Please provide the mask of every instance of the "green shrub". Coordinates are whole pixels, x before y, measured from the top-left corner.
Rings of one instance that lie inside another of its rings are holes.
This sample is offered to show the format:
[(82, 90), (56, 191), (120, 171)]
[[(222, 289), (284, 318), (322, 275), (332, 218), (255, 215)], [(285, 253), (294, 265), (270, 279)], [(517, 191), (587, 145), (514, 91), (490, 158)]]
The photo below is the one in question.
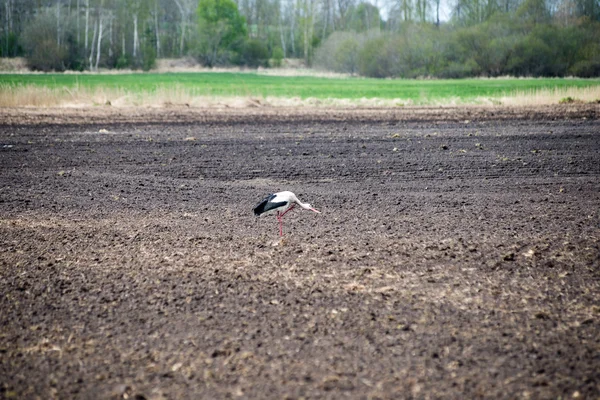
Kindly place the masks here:
[(124, 69), (129, 67), (130, 65), (130, 63), (128, 59), (125, 54), (121, 54), (118, 58), (116, 62), (115, 67), (118, 69)]
[(570, 104), (578, 102), (577, 100), (569, 96), (564, 98), (563, 98), (559, 100), (559, 104)]
[(0, 39), (2, 42), (2, 46), (0, 46), (0, 57), (18, 57), (23, 55), (23, 48), (19, 43), (17, 34), (14, 32), (9, 32), (7, 37), (0, 37)]
[(283, 59), (284, 59), (284, 53), (281, 47), (278, 46), (273, 49), (272, 53), (271, 64), (274, 67), (281, 67)]
[(436, 75), (438, 77), (448, 79), (457, 79), (470, 77), (476, 75), (477, 67), (476, 63), (472, 59), (462, 63), (456, 62), (451, 62), (439, 71)]
[(260, 66), (264, 67), (268, 66), (268, 62), (269, 54), (268, 50), (265, 44), (261, 41), (257, 39), (250, 39), (246, 41), (242, 47), (241, 53), (240, 64), (255, 68)]
[(30, 68), (34, 70), (47, 71), (63, 71), (67, 69), (81, 70), (85, 68), (86, 60), (83, 50), (78, 44), (76, 40), (75, 29), (75, 23), (73, 19), (67, 17), (61, 24), (61, 31), (60, 38), (57, 37), (56, 22), (56, 17), (52, 10), (41, 10), (32, 20), (25, 25), (21, 40), (23, 45), (24, 55)]
[(232, 0), (199, 0), (197, 11), (198, 19), (198, 47), (196, 51), (199, 58), (204, 65), (211, 67), (220, 64), (225, 64), (232, 60), (238, 63), (245, 63), (245, 59), (244, 51), (254, 51), (245, 48), (244, 39), (247, 35), (247, 27), (245, 18), (240, 15), (237, 4)]
[(66, 68), (65, 61), (67, 58), (67, 51), (63, 48), (58, 46), (56, 40), (50, 39), (44, 39), (36, 43), (35, 47), (28, 52), (26, 58), (29, 69), (47, 72), (52, 71), (64, 71)]
[(361, 75), (378, 78), (382, 78), (395, 76), (394, 73), (394, 61), (398, 59), (398, 55), (395, 50), (383, 36), (367, 41), (359, 53), (359, 71)]
[(354, 38), (348, 38), (339, 44), (334, 54), (335, 65), (335, 69), (337, 72), (341, 72), (353, 74), (358, 71), (358, 60), (360, 45), (358, 41)]
[(569, 74), (575, 76), (585, 78), (589, 78), (596, 77), (600, 76), (600, 60), (582, 60), (575, 63), (569, 70)]
[(143, 71), (148, 71), (152, 69), (156, 66), (156, 50), (153, 43), (146, 43), (142, 48), (142, 60), (141, 67)]

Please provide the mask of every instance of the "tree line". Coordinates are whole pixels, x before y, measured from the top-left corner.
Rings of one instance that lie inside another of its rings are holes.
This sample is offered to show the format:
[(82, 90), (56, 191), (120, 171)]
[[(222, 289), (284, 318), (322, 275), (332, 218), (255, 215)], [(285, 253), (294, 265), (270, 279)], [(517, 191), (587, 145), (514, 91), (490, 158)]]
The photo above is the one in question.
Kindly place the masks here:
[(44, 71), (95, 70), (102, 68), (130, 68), (148, 70), (154, 67), (156, 58), (193, 57), (205, 65), (279, 66), (284, 58), (301, 58), (307, 65), (334, 71), (376, 77), (454, 77), (511, 75), (524, 76), (600, 76), (600, 0), (372, 0), (368, 2), (361, 0), (3, 0), (0, 6), (0, 57), (25, 56), (31, 68)]

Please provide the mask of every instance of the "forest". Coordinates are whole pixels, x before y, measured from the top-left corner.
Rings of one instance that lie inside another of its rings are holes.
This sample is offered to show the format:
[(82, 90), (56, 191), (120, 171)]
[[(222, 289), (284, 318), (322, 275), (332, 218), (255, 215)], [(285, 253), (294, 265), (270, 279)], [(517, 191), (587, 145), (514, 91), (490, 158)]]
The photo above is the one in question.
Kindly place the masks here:
[(3, 0), (0, 9), (0, 57), (25, 57), (31, 70), (48, 71), (118, 69), (152, 70), (157, 58), (190, 58), (206, 66), (280, 67), (285, 59), (300, 59), (309, 67), (362, 76), (386, 78), (447, 78), (511, 76), (546, 77), (600, 77), (600, 0), (376, 0), (369, 2), (361, 0)]

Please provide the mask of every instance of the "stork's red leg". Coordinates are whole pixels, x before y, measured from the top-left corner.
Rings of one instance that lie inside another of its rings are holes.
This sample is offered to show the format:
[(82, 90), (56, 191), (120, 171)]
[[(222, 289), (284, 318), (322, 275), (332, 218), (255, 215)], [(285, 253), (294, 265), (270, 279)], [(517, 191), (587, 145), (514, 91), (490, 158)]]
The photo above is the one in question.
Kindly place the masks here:
[(283, 215), (278, 211), (277, 214), (277, 218), (279, 222), (279, 228), (280, 236), (283, 236), (282, 223), (282, 219)]
[(281, 213), (281, 217), (282, 217), (287, 213), (292, 210), (295, 206), (295, 204), (292, 204), (290, 208), (288, 208), (282, 215)]
[(288, 208), (285, 212), (281, 213), (279, 210), (277, 213), (277, 218), (279, 222), (280, 226), (280, 236), (283, 236), (283, 230), (282, 226), (283, 222), (283, 217), (284, 215), (295, 207), (295, 204), (292, 204), (290, 208)]

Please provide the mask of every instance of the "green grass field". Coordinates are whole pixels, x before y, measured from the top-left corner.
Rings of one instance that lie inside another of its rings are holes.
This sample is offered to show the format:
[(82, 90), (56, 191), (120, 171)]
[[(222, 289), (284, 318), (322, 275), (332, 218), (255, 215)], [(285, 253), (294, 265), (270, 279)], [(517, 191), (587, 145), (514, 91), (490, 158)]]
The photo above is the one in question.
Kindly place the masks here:
[(356, 78), (338, 78), (303, 76), (284, 77), (249, 73), (210, 72), (206, 73), (144, 73), (120, 74), (0, 74), (0, 93), (25, 88), (39, 87), (56, 91), (93, 90), (115, 90), (132, 94), (157, 94), (175, 88), (189, 96), (228, 97), (280, 97), (306, 99), (310, 98), (321, 99), (400, 99), (411, 104), (439, 104), (452, 98), (455, 102), (466, 103), (478, 98), (497, 98), (519, 94), (572, 89), (592, 89), (596, 94), (600, 89), (600, 79), (515, 79), (511, 78), (448, 80), (387, 80)]

